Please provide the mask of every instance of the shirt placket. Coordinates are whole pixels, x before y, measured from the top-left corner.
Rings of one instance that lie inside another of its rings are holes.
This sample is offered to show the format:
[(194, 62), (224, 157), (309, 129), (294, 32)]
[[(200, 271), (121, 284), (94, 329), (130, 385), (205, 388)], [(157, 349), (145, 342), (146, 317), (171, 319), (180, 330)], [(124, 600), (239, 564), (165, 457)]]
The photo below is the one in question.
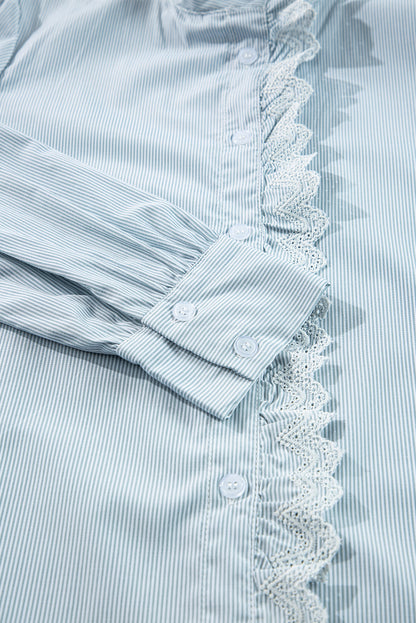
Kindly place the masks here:
[[(212, 420), (212, 441), (208, 482), (208, 498), (204, 539), (204, 568), (202, 594), (202, 622), (213, 623), (224, 619), (224, 612), (232, 612), (239, 622), (254, 620), (253, 546), (255, 541), (258, 458), (258, 384), (254, 386), (230, 418), (222, 422)], [(261, 75), (269, 56), (267, 23), (263, 9), (230, 12), (228, 16), (229, 24), (228, 58), (223, 68), (227, 88), (223, 98), (220, 169), (217, 173), (220, 181), (219, 218), (221, 230), (232, 238), (262, 249), (265, 239), (262, 223), (260, 205), (262, 177), (261, 152), (262, 135), (260, 122), (259, 89)], [(249, 335), (240, 335), (233, 349), (242, 357), (255, 356), (256, 346)], [(221, 11), (204, 17), (211, 22), (225, 17)]]

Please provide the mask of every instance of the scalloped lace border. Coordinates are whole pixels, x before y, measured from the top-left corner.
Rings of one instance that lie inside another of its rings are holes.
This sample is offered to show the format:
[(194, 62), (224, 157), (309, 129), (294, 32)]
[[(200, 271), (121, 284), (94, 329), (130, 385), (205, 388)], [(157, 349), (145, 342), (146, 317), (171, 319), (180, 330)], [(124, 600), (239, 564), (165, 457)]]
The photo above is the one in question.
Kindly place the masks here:
[[(274, 514), (278, 522), (292, 535), (295, 546), (269, 557), (270, 569), (260, 583), (260, 587), (285, 613), (287, 623), (326, 623), (328, 614), (317, 596), (306, 586), (309, 581), (323, 579), (330, 561), (340, 546), (341, 540), (332, 526), (321, 515), (341, 498), (344, 490), (332, 475), (345, 453), (335, 443), (322, 437), (320, 432), (333, 418), (335, 413), (322, 410), (331, 397), (313, 375), (328, 358), (321, 353), (332, 341), (319, 322), (326, 314), (331, 301), (325, 295), (282, 354), (268, 369), (261, 382), (268, 398), (263, 401), (260, 412), (267, 413), (269, 420), (279, 419), (288, 423), (275, 439), (277, 443), (297, 456), (296, 467), (288, 476), (297, 493), (290, 501), (280, 504)], [(280, 59), (266, 66), (261, 99), (264, 136), (262, 159), (265, 182), (262, 198), (262, 215), (267, 234), (265, 250), (272, 252), (276, 245), (285, 250), (288, 260), (315, 273), (326, 265), (326, 258), (315, 244), (330, 223), (324, 212), (310, 205), (319, 187), (319, 174), (306, 168), (315, 154), (306, 156), (302, 153), (312, 134), (306, 127), (295, 122), (297, 114), (312, 92), (311, 85), (293, 75), (299, 64), (314, 57), (319, 49), (319, 43), (307, 29), (316, 13), (308, 2), (297, 0), (283, 10), (270, 32), (271, 38), (276, 41), (275, 55)], [(270, 400), (278, 391), (280, 400)]]

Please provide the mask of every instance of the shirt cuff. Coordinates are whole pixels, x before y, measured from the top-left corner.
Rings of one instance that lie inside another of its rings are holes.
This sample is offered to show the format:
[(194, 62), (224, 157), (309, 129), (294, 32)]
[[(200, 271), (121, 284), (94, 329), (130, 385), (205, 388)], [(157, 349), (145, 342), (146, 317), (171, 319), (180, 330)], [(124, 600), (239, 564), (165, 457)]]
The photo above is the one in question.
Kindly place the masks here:
[(139, 365), (155, 378), (212, 415), (221, 419), (229, 417), (250, 388), (283, 349), (310, 314), (329, 283), (324, 279), (269, 253), (262, 252), (246, 243), (221, 235), (201, 256), (184, 277), (156, 304), (141, 318), (142, 326), (119, 345), (116, 352), (122, 357)]

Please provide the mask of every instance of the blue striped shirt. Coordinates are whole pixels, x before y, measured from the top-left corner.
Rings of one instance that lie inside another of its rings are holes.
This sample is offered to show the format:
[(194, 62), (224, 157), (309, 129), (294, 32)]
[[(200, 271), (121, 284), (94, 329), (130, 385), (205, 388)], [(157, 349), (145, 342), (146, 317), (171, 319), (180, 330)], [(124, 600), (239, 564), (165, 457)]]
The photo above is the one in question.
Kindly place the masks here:
[(416, 5), (411, 1), (257, 0), (5, 0), (0, 3), (0, 282), (2, 485), (1, 621), (5, 623), (396, 623), (416, 620), (415, 577), (415, 252), (414, 114)]

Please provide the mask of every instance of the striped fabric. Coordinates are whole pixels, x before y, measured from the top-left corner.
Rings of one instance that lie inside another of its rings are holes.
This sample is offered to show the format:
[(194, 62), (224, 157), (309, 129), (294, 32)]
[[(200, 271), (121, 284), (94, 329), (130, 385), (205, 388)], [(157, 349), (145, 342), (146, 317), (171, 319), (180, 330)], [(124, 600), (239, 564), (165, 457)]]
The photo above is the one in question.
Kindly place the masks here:
[(259, 0), (3, 0), (0, 5), (0, 290), (2, 458), (1, 623), (396, 623), (416, 620), (415, 578), (415, 248), (414, 118), (416, 5), (411, 1)]

